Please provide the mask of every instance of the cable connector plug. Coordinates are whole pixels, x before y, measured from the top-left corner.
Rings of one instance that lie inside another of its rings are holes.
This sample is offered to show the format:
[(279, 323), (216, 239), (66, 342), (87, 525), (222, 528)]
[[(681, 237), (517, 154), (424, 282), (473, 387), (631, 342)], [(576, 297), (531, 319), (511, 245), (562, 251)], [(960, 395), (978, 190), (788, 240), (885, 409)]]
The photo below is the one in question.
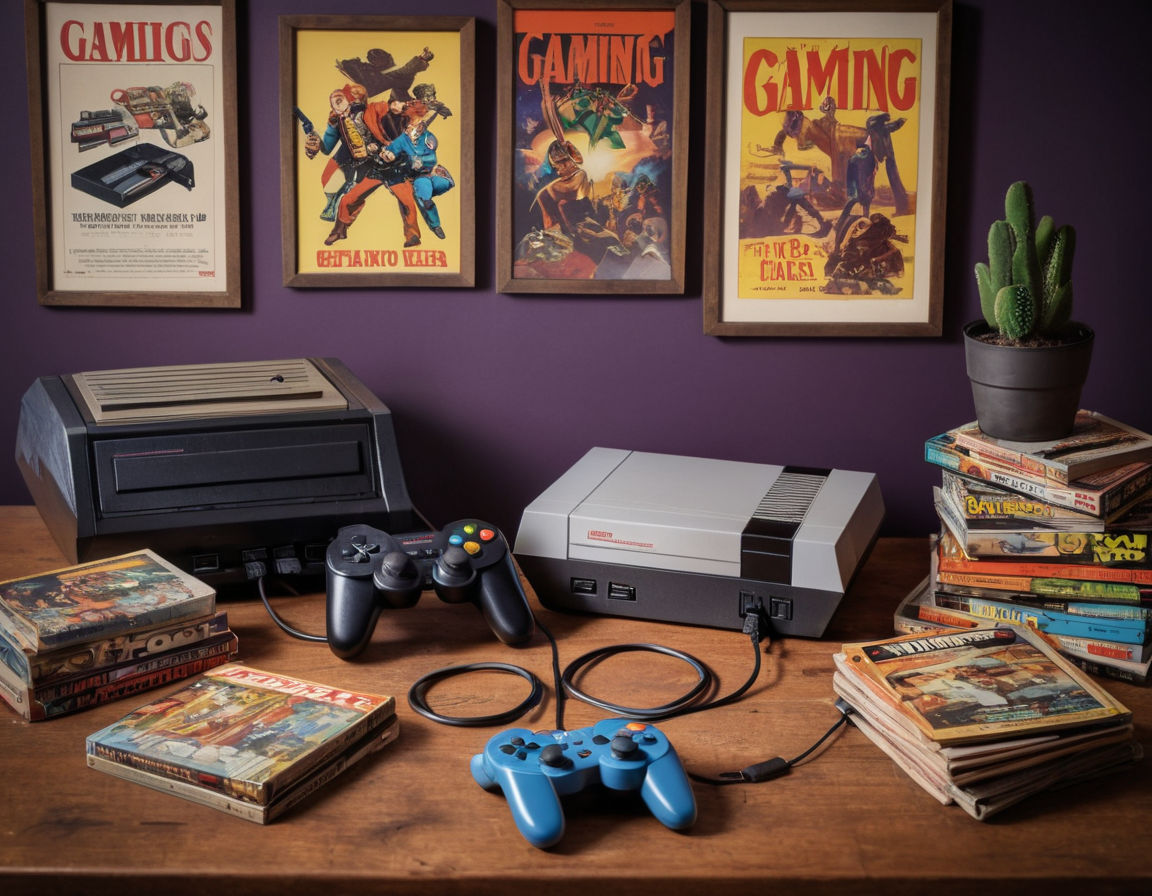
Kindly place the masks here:
[(775, 758), (746, 767), (739, 772), (740, 780), (751, 783), (757, 783), (783, 776), (791, 771), (791, 763), (780, 757)]

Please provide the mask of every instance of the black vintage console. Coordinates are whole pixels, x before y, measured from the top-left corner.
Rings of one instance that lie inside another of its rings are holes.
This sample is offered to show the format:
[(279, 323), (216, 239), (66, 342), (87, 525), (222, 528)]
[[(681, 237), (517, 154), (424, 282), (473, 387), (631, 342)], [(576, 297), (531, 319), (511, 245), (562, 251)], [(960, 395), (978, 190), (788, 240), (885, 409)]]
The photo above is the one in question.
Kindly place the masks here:
[(422, 527), (407, 494), (389, 409), (336, 359), (314, 359), (127, 369), (44, 377), (33, 383), (22, 398), (15, 461), (51, 533), (71, 561), (80, 562), (147, 547), (211, 584), (243, 581), (263, 573), (323, 573), (327, 544), (350, 518), (400, 533)]

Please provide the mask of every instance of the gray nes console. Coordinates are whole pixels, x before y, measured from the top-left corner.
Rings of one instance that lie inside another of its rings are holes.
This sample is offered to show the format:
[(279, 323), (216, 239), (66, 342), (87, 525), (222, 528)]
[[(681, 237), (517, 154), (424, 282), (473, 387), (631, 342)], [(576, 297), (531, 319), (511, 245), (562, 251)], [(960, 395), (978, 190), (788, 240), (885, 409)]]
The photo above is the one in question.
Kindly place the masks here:
[(525, 509), (513, 551), (542, 603), (550, 608), (740, 630), (749, 611), (766, 616), (777, 634), (820, 637), (877, 536), (884, 510), (877, 477), (870, 473), (725, 461), (594, 447)]

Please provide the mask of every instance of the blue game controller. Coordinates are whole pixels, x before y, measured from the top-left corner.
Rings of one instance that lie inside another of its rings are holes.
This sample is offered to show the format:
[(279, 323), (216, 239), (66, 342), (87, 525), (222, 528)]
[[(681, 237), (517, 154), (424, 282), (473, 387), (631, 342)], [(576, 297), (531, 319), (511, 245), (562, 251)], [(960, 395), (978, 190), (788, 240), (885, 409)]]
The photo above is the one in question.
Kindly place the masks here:
[(533, 732), (526, 729), (509, 729), (491, 738), (483, 752), (471, 758), (472, 777), (485, 789), (503, 791), (520, 832), (532, 845), (546, 849), (562, 839), (565, 823), (560, 798), (599, 783), (615, 791), (639, 790), (645, 803), (654, 816), (671, 830), (690, 828), (696, 817), (696, 805), (690, 783), (675, 751), (665, 735), (650, 724), (622, 719), (606, 719), (581, 730)]

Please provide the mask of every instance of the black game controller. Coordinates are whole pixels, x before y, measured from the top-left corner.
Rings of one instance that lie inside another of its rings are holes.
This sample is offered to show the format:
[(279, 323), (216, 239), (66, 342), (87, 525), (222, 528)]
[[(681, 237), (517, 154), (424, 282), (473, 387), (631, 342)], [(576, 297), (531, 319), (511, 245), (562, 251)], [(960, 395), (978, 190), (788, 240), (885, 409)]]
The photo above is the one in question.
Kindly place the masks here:
[(327, 640), (335, 655), (350, 660), (368, 644), (381, 610), (413, 607), (425, 588), (432, 588), (447, 603), (475, 602), (494, 633), (504, 644), (517, 645), (532, 638), (535, 623), (504, 537), (496, 527), (479, 520), (465, 519), (450, 524), (440, 531), (395, 536), (361, 523), (342, 528), (328, 548), (326, 558)]

